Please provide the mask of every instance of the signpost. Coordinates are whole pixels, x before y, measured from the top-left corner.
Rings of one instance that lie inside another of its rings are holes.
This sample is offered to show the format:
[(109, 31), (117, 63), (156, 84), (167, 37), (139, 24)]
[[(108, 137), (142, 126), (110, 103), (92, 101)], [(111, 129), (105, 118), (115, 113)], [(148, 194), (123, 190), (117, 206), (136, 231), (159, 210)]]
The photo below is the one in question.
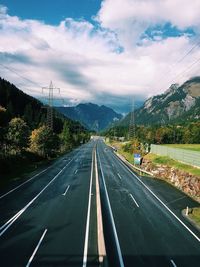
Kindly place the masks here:
[(141, 154), (135, 154), (134, 152), (134, 165), (140, 165), (141, 161)]

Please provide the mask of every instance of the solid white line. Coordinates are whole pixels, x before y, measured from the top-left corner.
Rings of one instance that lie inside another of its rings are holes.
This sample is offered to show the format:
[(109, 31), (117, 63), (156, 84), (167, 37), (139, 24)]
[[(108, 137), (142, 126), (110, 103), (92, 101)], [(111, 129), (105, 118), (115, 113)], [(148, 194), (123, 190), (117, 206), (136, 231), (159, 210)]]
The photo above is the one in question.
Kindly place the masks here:
[(62, 195), (65, 196), (69, 189), (70, 185), (68, 185), (65, 191)]
[(118, 172), (118, 175), (120, 179), (121, 181), (122, 179), (122, 178)]
[(132, 195), (133, 194), (129, 194), (132, 199), (136, 205), (138, 208), (139, 206), (135, 199)]
[(67, 166), (71, 163), (73, 159), (64, 167), (64, 168), (60, 170), (58, 174), (41, 190), (30, 202), (15, 215), (10, 219), (2, 226), (0, 228), (0, 237), (6, 232), (9, 227), (10, 229), (10, 227), (21, 215), (35, 200), (39, 197), (52, 182), (62, 173)]
[(101, 170), (102, 178), (104, 186), (106, 198), (108, 203), (109, 212), (111, 217), (111, 221), (114, 233), (115, 241), (117, 249), (119, 259), (120, 263), (120, 267), (124, 267), (124, 264), (121, 250), (118, 237), (115, 224), (112, 212), (110, 201), (108, 195), (107, 189), (105, 181), (104, 173), (103, 172), (101, 163), (100, 158), (98, 151), (97, 152), (99, 160), (100, 170)]
[(91, 197), (92, 185), (93, 171), (93, 167), (94, 155), (92, 151), (92, 159), (91, 172), (90, 181), (89, 194), (88, 207), (87, 216), (86, 229), (85, 236), (84, 249), (83, 260), (82, 267), (86, 267), (87, 265), (87, 259), (88, 249), (89, 233), (90, 216), (91, 204)]
[(33, 252), (33, 253), (28, 262), (26, 266), (27, 267), (29, 267), (31, 263), (32, 262), (34, 257), (42, 242), (42, 241), (44, 238), (47, 231), (47, 230), (46, 228), (42, 235), (34, 251)]
[(24, 185), (25, 184), (29, 182), (38, 176), (43, 173), (51, 167), (53, 166), (49, 166), (49, 167), (35, 175), (21, 184), (11, 190), (4, 194), (0, 196), (0, 199), (4, 198), (4, 197), (13, 192)]
[(125, 166), (128, 171), (145, 187), (161, 204), (179, 221), (179, 223), (181, 223), (183, 227), (188, 230), (191, 235), (193, 235), (194, 238), (195, 236), (195, 240), (196, 238), (198, 242), (200, 242), (200, 238), (194, 233), (192, 231), (186, 224), (185, 226), (185, 223), (181, 221), (181, 219), (177, 218), (179, 217), (175, 215), (169, 208), (155, 193), (143, 182), (127, 167), (125, 163), (123, 163), (118, 157), (119, 162)]
[(172, 263), (173, 267), (177, 267), (177, 266), (173, 260), (171, 258), (170, 262)]

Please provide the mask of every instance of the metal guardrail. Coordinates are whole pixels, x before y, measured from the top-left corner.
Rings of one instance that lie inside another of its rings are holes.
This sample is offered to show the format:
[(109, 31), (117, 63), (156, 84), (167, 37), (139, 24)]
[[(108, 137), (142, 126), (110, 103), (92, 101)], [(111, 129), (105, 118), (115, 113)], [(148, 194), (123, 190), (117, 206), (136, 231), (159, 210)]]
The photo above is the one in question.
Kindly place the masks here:
[(154, 154), (162, 155), (167, 156), (173, 159), (177, 160), (186, 164), (192, 165), (192, 166), (200, 168), (200, 152), (188, 150), (183, 149), (173, 148), (167, 146), (157, 145), (152, 144), (150, 152)]
[(124, 162), (128, 165), (134, 170), (134, 169), (140, 172), (141, 173), (148, 174), (146, 175), (153, 176), (153, 174), (152, 173), (142, 169), (138, 167), (137, 167), (129, 162), (125, 157), (116, 152), (115, 151), (115, 155), (116, 155)]

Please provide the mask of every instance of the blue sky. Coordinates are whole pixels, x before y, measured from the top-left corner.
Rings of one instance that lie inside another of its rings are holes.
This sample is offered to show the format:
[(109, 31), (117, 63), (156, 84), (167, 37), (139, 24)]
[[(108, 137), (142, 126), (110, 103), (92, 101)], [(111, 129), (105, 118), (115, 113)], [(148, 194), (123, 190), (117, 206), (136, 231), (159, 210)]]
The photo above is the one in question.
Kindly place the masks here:
[(198, 62), (194, 64), (200, 57), (199, 41), (200, 23), (199, 13), (200, 7), (200, 1), (176, 0), (61, 0), (54, 1), (45, 0), (1, 0), (0, 5), (0, 72), (2, 77), (10, 81), (24, 91), (42, 99), (41, 86), (47, 86), (52, 79), (55, 86), (61, 88), (62, 97), (68, 105), (74, 105), (83, 102), (90, 102), (107, 105), (120, 112), (129, 112), (131, 100), (134, 96), (136, 102), (140, 102), (151, 96), (162, 93), (173, 83), (182, 83), (193, 76), (200, 75)]
[(78, 19), (83, 18), (90, 21), (92, 16), (97, 13), (100, 8), (101, 0), (56, 0), (58, 1), (50, 0), (1, 0), (0, 3), (5, 6), (7, 6), (9, 10), (9, 14), (14, 16), (18, 16), (24, 19), (31, 19), (40, 20), (44, 21), (49, 24), (59, 24), (62, 19), (68, 17)]

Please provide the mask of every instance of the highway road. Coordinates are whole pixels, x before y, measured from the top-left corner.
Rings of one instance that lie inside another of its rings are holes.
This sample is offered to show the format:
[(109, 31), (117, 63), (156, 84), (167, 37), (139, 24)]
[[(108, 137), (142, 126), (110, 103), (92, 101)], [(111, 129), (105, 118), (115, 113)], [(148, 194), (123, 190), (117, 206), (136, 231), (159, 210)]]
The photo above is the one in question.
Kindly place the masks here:
[[(187, 206), (191, 207), (199, 205), (191, 199), (173, 187), (161, 181), (138, 176), (123, 163), (114, 153), (111, 148), (107, 147), (101, 139), (91, 141), (59, 159), (27, 181), (9, 188), (9, 190), (0, 193), (0, 266), (53, 266), (72, 266), (132, 267), (136, 266), (181, 267), (189, 266), (194, 267), (200, 266), (200, 233), (182, 217), (181, 210)], [(103, 263), (99, 263), (103, 258)]]
[[(167, 266), (178, 267), (193, 266), (195, 267), (200, 266), (200, 234), (195, 228), (188, 224), (181, 215), (181, 210), (187, 206), (191, 207), (199, 205), (182, 193), (166, 183), (161, 181), (139, 177), (130, 170), (101, 140), (98, 144), (97, 152), (100, 167), (99, 174), (105, 181), (106, 186), (114, 220), (119, 246), (119, 257), (122, 261), (117, 265), (129, 267), (138, 266), (159, 266), (163, 267)], [(105, 231), (105, 239), (109, 241), (109, 233)], [(108, 244), (110, 248), (113, 244)], [(108, 256), (112, 259), (112, 254)]]
[[(91, 142), (63, 157), (39, 175), (8, 194), (3, 193), (0, 199), (0, 266), (4, 267), (9, 266), (84, 266), (98, 266), (98, 259), (96, 234), (95, 203), (91, 197), (95, 193), (94, 186), (90, 187), (91, 178), (93, 175), (93, 166), (92, 153), (95, 143)], [(88, 205), (90, 199), (91, 205), (89, 232), (86, 228), (88, 221)]]

